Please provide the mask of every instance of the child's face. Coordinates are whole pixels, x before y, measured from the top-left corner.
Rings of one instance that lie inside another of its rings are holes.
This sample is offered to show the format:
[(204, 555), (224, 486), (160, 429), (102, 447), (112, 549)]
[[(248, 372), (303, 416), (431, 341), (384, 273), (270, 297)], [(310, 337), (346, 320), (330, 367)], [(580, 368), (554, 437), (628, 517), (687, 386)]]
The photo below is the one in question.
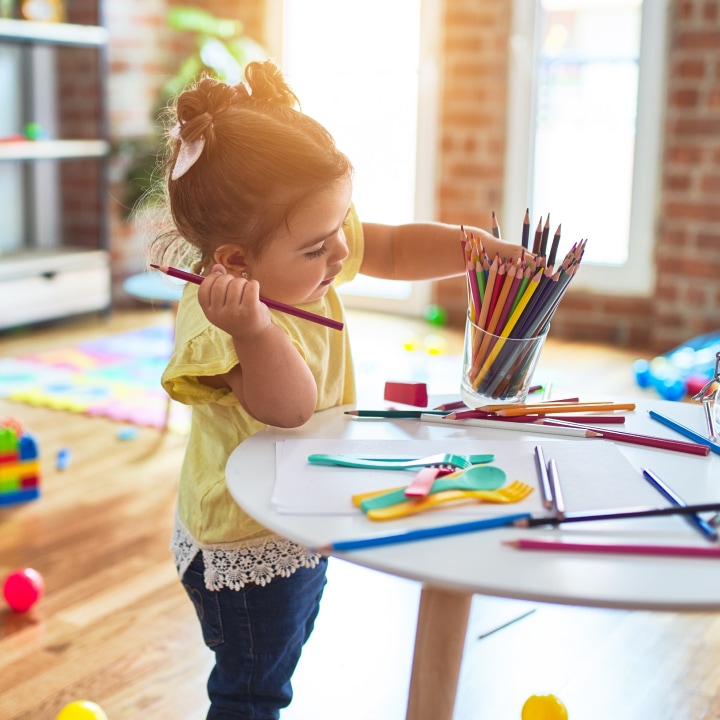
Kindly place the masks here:
[(297, 305), (314, 301), (323, 297), (342, 267), (342, 262), (349, 256), (344, 231), (344, 224), (350, 208), (352, 186), (350, 178), (304, 201), (291, 215), (288, 227), (283, 226), (266, 245), (260, 257), (251, 262), (249, 270), (251, 278), (259, 282), (261, 295), (284, 303)]

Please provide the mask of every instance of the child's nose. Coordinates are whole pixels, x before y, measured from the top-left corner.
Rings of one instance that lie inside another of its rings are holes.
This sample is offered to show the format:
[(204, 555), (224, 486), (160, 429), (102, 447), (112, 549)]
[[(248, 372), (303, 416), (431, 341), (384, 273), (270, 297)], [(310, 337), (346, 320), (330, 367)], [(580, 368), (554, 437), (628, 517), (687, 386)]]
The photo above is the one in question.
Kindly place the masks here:
[(330, 264), (334, 263), (341, 262), (347, 258), (349, 254), (348, 246), (343, 233), (340, 231), (337, 235), (332, 244), (328, 258)]

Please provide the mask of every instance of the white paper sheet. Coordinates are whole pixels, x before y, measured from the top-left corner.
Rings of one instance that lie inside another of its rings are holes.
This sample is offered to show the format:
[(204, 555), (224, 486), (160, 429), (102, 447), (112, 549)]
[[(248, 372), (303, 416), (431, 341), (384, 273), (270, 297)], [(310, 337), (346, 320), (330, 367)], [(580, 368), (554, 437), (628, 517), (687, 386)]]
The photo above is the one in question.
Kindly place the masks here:
[[(361, 513), (351, 502), (352, 496), (358, 493), (407, 485), (412, 480), (413, 471), (374, 470), (310, 464), (307, 456), (316, 453), (349, 454), (361, 457), (421, 457), (440, 452), (463, 454), (490, 453), (496, 455), (493, 464), (507, 472), (507, 484), (517, 479), (532, 485), (536, 489), (526, 500), (511, 504), (487, 504), (479, 503), (431, 511), (435, 514), (474, 516), (500, 515), (509, 512), (542, 512), (534, 454), (535, 441), (437, 440), (433, 441), (320, 439), (289, 439), (276, 443), (276, 480), (272, 501), (279, 513), (307, 515), (352, 515)], [(566, 441), (552, 439), (541, 443), (547, 460), (554, 458), (557, 464), (567, 511), (575, 511), (648, 505), (663, 505), (662, 499), (613, 443), (599, 440), (585, 441)]]

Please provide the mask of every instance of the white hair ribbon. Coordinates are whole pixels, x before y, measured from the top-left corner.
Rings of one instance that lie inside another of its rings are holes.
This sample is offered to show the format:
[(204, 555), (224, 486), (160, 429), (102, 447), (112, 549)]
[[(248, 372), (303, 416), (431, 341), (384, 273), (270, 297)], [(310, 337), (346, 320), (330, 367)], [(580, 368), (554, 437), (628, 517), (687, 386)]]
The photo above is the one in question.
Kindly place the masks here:
[(185, 174), (199, 158), (202, 153), (205, 143), (205, 137), (201, 136), (192, 142), (183, 141), (180, 131), (181, 127), (179, 122), (170, 131), (170, 136), (180, 141), (180, 148), (171, 175), (172, 181), (176, 180)]

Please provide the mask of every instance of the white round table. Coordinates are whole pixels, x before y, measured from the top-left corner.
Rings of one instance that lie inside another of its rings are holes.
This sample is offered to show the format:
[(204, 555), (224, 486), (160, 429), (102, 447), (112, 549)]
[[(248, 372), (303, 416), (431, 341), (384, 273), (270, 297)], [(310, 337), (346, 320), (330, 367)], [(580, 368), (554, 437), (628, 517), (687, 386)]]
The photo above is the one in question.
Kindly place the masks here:
[[(720, 585), (712, 559), (533, 551), (518, 551), (502, 542), (523, 537), (577, 538), (578, 529), (592, 533), (601, 528), (607, 539), (608, 527), (618, 541), (658, 543), (692, 542), (703, 545), (703, 539), (678, 517), (611, 521), (529, 529), (507, 528), (339, 553), (346, 560), (423, 583), (407, 718), (441, 720), (451, 719), (471, 598), (473, 593), (544, 602), (613, 608), (673, 611), (714, 611), (720, 609)], [(272, 530), (314, 548), (330, 541), (371, 537), (411, 525), (411, 518), (379, 524), (369, 521), (359, 512), (353, 515), (299, 515), (278, 513), (271, 500), (275, 483), (276, 443), (288, 439), (451, 440), (477, 441), (478, 452), (492, 452), (493, 441), (516, 441), (543, 446), (547, 455), (554, 440), (605, 444), (606, 440), (550, 436), (536, 433), (469, 427), (444, 427), (415, 420), (360, 419), (344, 416), (345, 407), (318, 413), (302, 428), (291, 430), (269, 428), (243, 443), (230, 456), (226, 471), (228, 486), (235, 500), (251, 515)], [(621, 443), (615, 445), (635, 468), (650, 467), (688, 503), (720, 501), (720, 456), (712, 452), (706, 457)], [(707, 431), (701, 405), (628, 398), (638, 409), (627, 415), (625, 426), (612, 425), (608, 427), (678, 440), (687, 439), (648, 417), (647, 410), (654, 409), (703, 434)], [(669, 504), (658, 493), (656, 506)]]

